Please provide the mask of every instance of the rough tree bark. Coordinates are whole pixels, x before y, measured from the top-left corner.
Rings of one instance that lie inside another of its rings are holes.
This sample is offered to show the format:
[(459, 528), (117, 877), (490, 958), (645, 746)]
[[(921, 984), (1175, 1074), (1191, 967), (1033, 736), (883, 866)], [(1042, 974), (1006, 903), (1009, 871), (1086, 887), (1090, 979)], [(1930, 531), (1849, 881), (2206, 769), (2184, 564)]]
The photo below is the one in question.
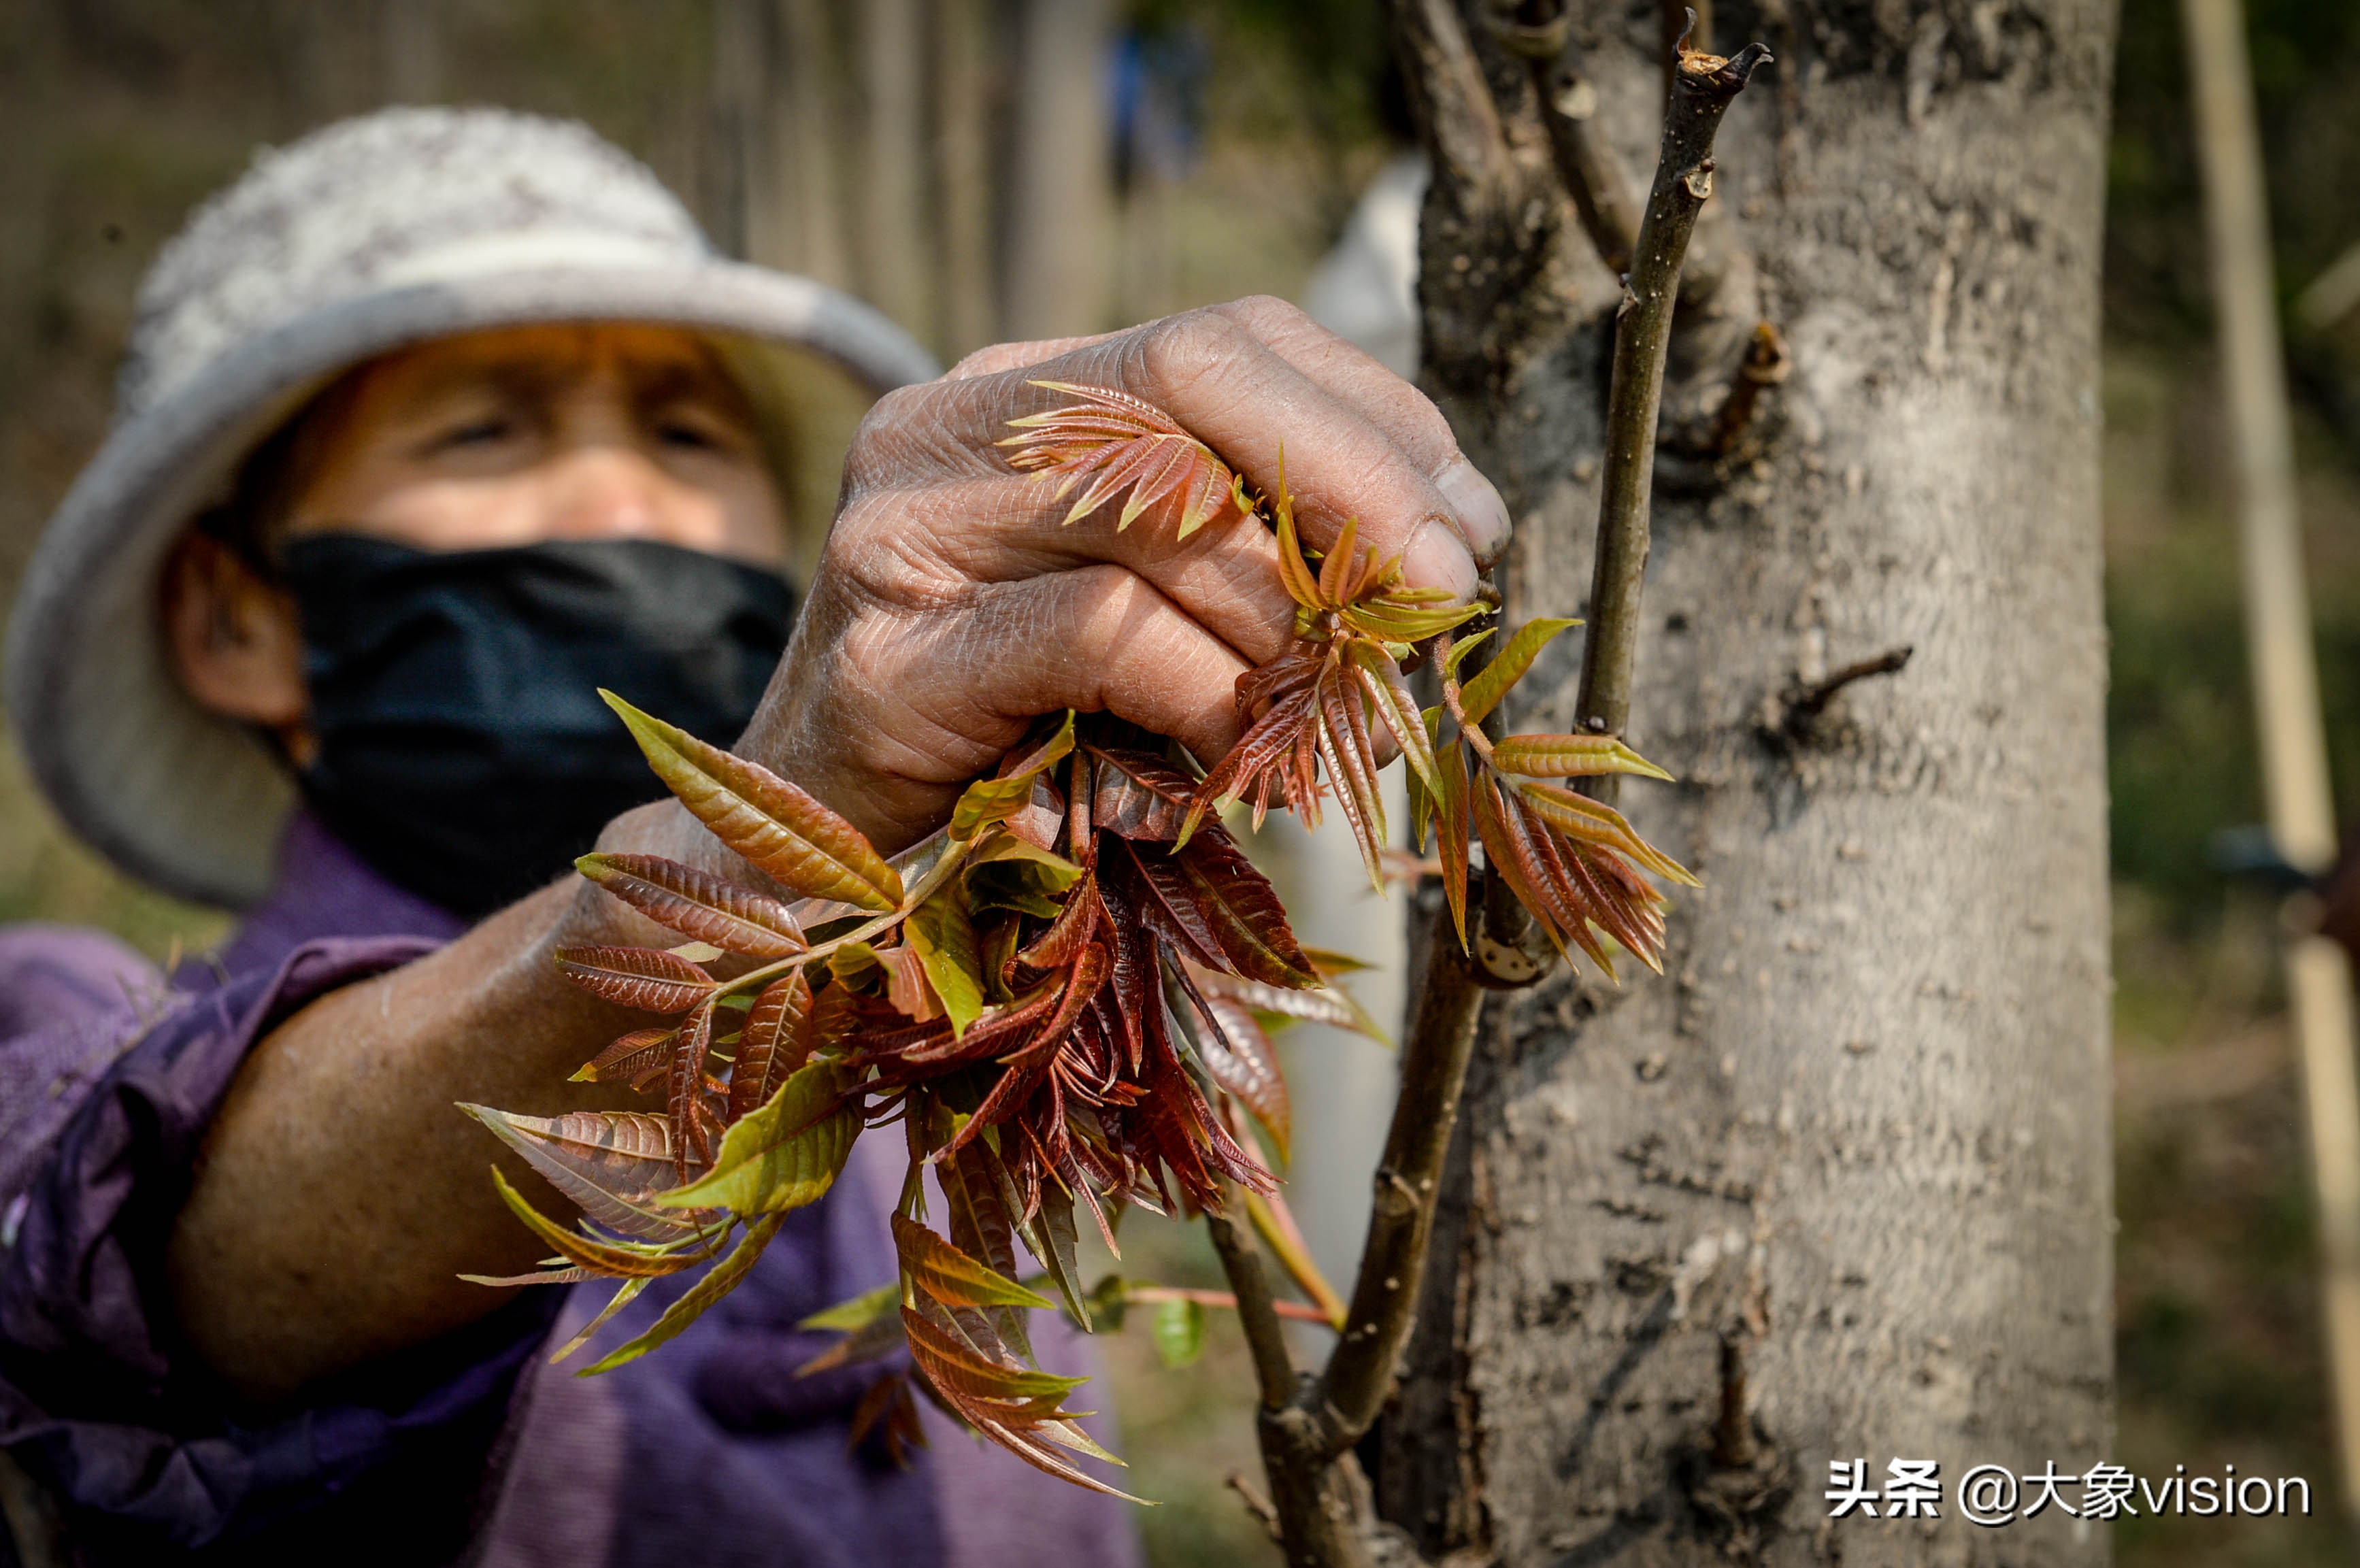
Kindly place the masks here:
[[(1984, 1531), (1961, 1520), (1949, 1488), (1975, 1463), (2080, 1472), (2111, 1440), (2111, 1248), (2095, 295), (2113, 0), (1765, 0), (1720, 7), (1714, 46), (1764, 39), (1778, 57), (1730, 114), (1673, 376), (1629, 739), (1685, 780), (1622, 792), (1640, 829), (1706, 878), (1676, 900), (1667, 974), (1613, 988), (1568, 973), (1488, 1006), (1403, 1388), (1383, 1430), (1379, 1505), (1433, 1556), (1525, 1563), (2101, 1563), (2106, 1537), (2059, 1517)], [(1612, 314), (1619, 294), (1554, 173), (1536, 71), (1499, 26), (1546, 17), (1547, 0), (1394, 0), (1395, 21), (1436, 167), (1423, 240), (1426, 377), (1471, 456), (1500, 483), (1521, 523), (1507, 584), (1510, 618), (1575, 612), (1588, 593)], [(1653, 161), (1664, 79), (1654, 9), (1572, 0), (1571, 66), (1589, 89), (1561, 95), (1642, 179)], [(1829, 1462), (1865, 1458), (1873, 1487), (1891, 1457), (1939, 1459), (1946, 1486), (1939, 1522), (1826, 1519)], [(1732, 454), (1680, 455), (1681, 425), (1706, 430), (1758, 314), (1784, 331), (1793, 368)], [(1517, 729), (1572, 728), (1576, 649), (1560, 646), (1524, 687)]]

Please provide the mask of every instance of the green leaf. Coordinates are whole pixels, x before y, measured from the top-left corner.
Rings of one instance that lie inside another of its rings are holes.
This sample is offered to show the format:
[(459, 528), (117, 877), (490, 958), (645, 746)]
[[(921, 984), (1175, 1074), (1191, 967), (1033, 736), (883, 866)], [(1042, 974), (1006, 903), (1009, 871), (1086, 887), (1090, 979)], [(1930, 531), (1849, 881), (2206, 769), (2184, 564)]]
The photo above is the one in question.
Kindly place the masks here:
[(984, 828), (1005, 821), (1020, 812), (1031, 800), (1034, 780), (1071, 752), (1074, 742), (1075, 714), (1068, 709), (1061, 726), (1050, 738), (1000, 777), (977, 781), (967, 788), (952, 814), (949, 832), (954, 840), (970, 839)]
[(978, 915), (991, 909), (1008, 909), (1052, 920), (1060, 911), (1059, 900), (1083, 875), (1079, 866), (1012, 834), (995, 834), (970, 856), (962, 874), (967, 886), (970, 913)]
[(1077, 1240), (1072, 1197), (1048, 1186), (1033, 1218), (1019, 1228), (1027, 1247), (1046, 1270), (1069, 1315), (1084, 1332), (1095, 1332), (1087, 1305), (1088, 1298), (1081, 1284), (1076, 1251)]
[(1644, 759), (1616, 738), (1608, 735), (1522, 735), (1506, 737), (1493, 747), (1493, 766), (1502, 772), (1537, 778), (1583, 777), (1612, 773), (1634, 775), (1674, 782), (1674, 776)]
[(898, 1313), (902, 1288), (897, 1279), (812, 1314), (800, 1321), (796, 1327), (807, 1330), (828, 1330), (851, 1333), (863, 1329), (888, 1313)]
[(891, 1230), (903, 1271), (912, 1287), (931, 1299), (950, 1306), (976, 1307), (1002, 1306), (1050, 1309), (1056, 1304), (956, 1248), (927, 1227), (898, 1213), (892, 1216)]
[(679, 1335), (712, 1305), (735, 1289), (754, 1266), (784, 1221), (783, 1214), (765, 1214), (748, 1225), (738, 1246), (671, 1305), (647, 1331), (582, 1371), (581, 1376), (593, 1376), (623, 1366)]
[(1462, 687), (1460, 707), (1470, 724), (1480, 724), (1531, 667), (1544, 648), (1564, 630), (1582, 624), (1579, 619), (1536, 618), (1522, 626), (1492, 661)]
[(1191, 1366), (1201, 1356), (1204, 1346), (1206, 1314), (1202, 1304), (1189, 1298), (1156, 1301), (1151, 1325), (1152, 1338), (1164, 1367), (1176, 1369)]
[(588, 1343), (603, 1326), (638, 1297), (649, 1282), (646, 1278), (634, 1278), (624, 1281), (597, 1313), (548, 1358), (550, 1364), (555, 1365), (568, 1358)]
[(1455, 641), (1444, 660), (1445, 673), (1455, 679), (1461, 664), (1470, 652), (1492, 636), (1497, 629), (1495, 626), (1487, 627), (1472, 636)]
[(994, 865), (1008, 866), (1038, 877), (1043, 887), (1051, 894), (1061, 894), (1083, 875), (1081, 867), (1065, 857), (1019, 838), (998, 836), (968, 855), (965, 863), (969, 871)]
[(847, 903), (883, 914), (898, 909), (904, 895), (901, 878), (858, 829), (799, 788), (754, 762), (737, 757), (641, 712), (609, 691), (599, 693), (624, 720), (658, 777), (694, 815), (742, 858), (801, 895)]
[(976, 936), (961, 881), (954, 877), (912, 912), (904, 927), (906, 941), (917, 953), (934, 992), (951, 1023), (955, 1038), (963, 1037), (966, 1029), (984, 1009), (984, 989)]
[(1339, 617), (1350, 629), (1388, 643), (1404, 646), (1418, 643), (1457, 627), (1484, 610), (1481, 604), (1416, 606), (1402, 604), (1396, 595), (1345, 607), (1338, 612)]
[(491, 1169), (497, 1192), (519, 1219), (569, 1264), (614, 1278), (659, 1277), (678, 1272), (712, 1255), (709, 1251), (699, 1253), (656, 1246), (606, 1242), (565, 1228), (541, 1214), (514, 1189), (497, 1165)]
[(1095, 1317), (1110, 1331), (1120, 1332), (1124, 1325), (1129, 1303), (1129, 1282), (1119, 1273), (1109, 1273), (1093, 1286), (1086, 1298)]
[(657, 1199), (662, 1206), (724, 1206), (739, 1214), (779, 1213), (806, 1205), (825, 1193), (843, 1168), (863, 1121), (857, 1099), (843, 1093), (843, 1068), (834, 1061), (813, 1061), (791, 1075), (769, 1102), (728, 1128), (712, 1170), (696, 1181)]
[(1437, 855), (1443, 867), (1444, 892), (1463, 952), (1468, 942), (1467, 921), (1470, 868), (1470, 782), (1466, 762), (1467, 745), (1463, 741), (1446, 747), (1437, 757), (1440, 789), (1437, 792), (1435, 822)]

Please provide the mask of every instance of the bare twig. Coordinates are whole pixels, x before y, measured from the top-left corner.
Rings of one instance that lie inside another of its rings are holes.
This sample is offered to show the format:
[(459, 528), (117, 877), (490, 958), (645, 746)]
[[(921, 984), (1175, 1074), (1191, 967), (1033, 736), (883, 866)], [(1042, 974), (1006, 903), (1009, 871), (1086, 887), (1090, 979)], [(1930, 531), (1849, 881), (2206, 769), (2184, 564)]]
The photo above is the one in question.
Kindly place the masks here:
[(1841, 691), (1862, 680), (1898, 672), (1907, 665), (1915, 650), (1909, 646), (1902, 646), (1845, 666), (1817, 681), (1792, 685), (1770, 704), (1771, 715), (1763, 726), (1772, 739), (1796, 745), (1810, 741), (1829, 704)]
[(1225, 1484), (1237, 1494), (1247, 1509), (1259, 1520), (1273, 1541), (1277, 1542), (1283, 1540), (1280, 1519), (1274, 1506), (1256, 1488), (1243, 1473), (1232, 1471), (1225, 1479)]
[[(1344, 1326), (1347, 1309), (1343, 1300), (1318, 1268), (1284, 1200), (1275, 1192), (1268, 1198), (1247, 1192), (1244, 1202), (1252, 1227), (1296, 1286), (1310, 1300), (1309, 1317), (1340, 1332)], [(1280, 1301), (1276, 1306), (1284, 1315), (1295, 1303)]]
[(1472, 965), (1447, 929), (1446, 920), (1434, 934), (1426, 977), (1403, 1056), (1400, 1091), (1382, 1160), (1374, 1179), (1373, 1209), (1346, 1330), (1318, 1382), (1315, 1402), (1332, 1451), (1340, 1452), (1363, 1436), (1390, 1390), (1395, 1362), (1410, 1327), (1439, 1183), (1475, 1035), (1482, 992)]
[[(1263, 1396), (1257, 1429), (1271, 1486), (1270, 1513), (1289, 1563), (1304, 1568), (1366, 1568), (1382, 1532), (1351, 1447), (1366, 1434), (1388, 1396), (1413, 1320), (1437, 1195), (1486, 988), (1529, 984), (1546, 971), (1537, 963), (1513, 975), (1498, 965), (1521, 946), (1525, 913), (1486, 876), (1475, 937), (1480, 962), (1460, 949), (1447, 915), (1437, 917), (1428, 943), (1429, 963), (1402, 1053), (1400, 1091), (1375, 1188), (1369, 1234), (1339, 1342), (1317, 1377), (1297, 1377), (1288, 1357), (1261, 1257), (1225, 1214), (1208, 1227), (1237, 1296)], [(1605, 496), (1581, 694), (1580, 718), (1590, 729), (1618, 733), (1627, 718), (1641, 573), (1647, 550), (1647, 500), (1672, 310), (1690, 234), (1710, 186), (1712, 140), (1722, 113), (1768, 51), (1757, 43), (1730, 60), (1681, 49), (1655, 187), (1631, 250), (1631, 275), (1617, 334)], [(1491, 183), (1503, 156), (1497, 118), (1455, 8), (1445, 0), (1395, 0), (1392, 12), (1428, 144), (1437, 158), (1437, 179), (1464, 187)], [(1561, 6), (1553, 35), (1526, 42), (1536, 70), (1551, 68), (1565, 46)], [(1568, 176), (1568, 189), (1597, 195), (1598, 185)], [(1485, 727), (1505, 722), (1496, 707)]]
[(1402, 61), (1411, 108), (1437, 165), (1435, 179), (1479, 190), (1490, 189), (1502, 177), (1508, 148), (1495, 105), (1453, 0), (1394, 0), (1390, 8), (1398, 60)]
[(1236, 1295), (1236, 1309), (1251, 1352), (1264, 1410), (1279, 1409), (1296, 1396), (1298, 1377), (1286, 1345), (1271, 1288), (1259, 1254), (1235, 1224), (1233, 1216), (1243, 1208), (1240, 1192), (1233, 1183), (1224, 1183), (1222, 1212), (1206, 1214), (1207, 1229)]
[(1491, 27), (1504, 46), (1529, 63), (1557, 177), (1574, 203), (1579, 221), (1604, 265), (1618, 277), (1629, 271), (1640, 225), (1640, 213), (1625, 169), (1594, 123), (1599, 95), (1581, 72), (1579, 52), (1570, 40), (1569, 15), (1560, 3), (1542, 21), (1528, 20), (1516, 13), (1491, 12)]
[[(1126, 1284), (1122, 1295), (1128, 1304), (1153, 1304), (1165, 1301), (1189, 1301), (1208, 1309), (1236, 1311), (1239, 1303), (1234, 1293), (1202, 1289)], [(1329, 1323), (1329, 1316), (1315, 1306), (1274, 1298), (1271, 1308), (1278, 1317), (1306, 1322)]]
[[(1754, 68), (1771, 57), (1758, 41), (1729, 59), (1681, 49), (1660, 155), (1619, 318), (1608, 410), (1601, 516), (1584, 659), (1577, 703), (1577, 724), (1592, 733), (1622, 735), (1627, 724), (1639, 626), (1638, 607), (1649, 542), (1650, 498), (1666, 352), (1682, 265), (1698, 213), (1711, 192), (1713, 142), (1721, 118)], [(1582, 781), (1594, 797), (1610, 801), (1615, 793), (1613, 775)]]

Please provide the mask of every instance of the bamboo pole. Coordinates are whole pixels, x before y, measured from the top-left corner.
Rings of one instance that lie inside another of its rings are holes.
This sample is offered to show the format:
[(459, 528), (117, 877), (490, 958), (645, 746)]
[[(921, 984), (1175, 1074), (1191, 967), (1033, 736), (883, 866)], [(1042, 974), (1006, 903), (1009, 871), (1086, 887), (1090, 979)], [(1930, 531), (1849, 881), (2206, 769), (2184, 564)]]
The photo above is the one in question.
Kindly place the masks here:
[[(2303, 873), (2322, 873), (2335, 860), (2337, 846), (2311, 620), (2302, 565), (2290, 426), (2274, 291), (2265, 186), (2240, 0), (2182, 0), (2208, 222), (2213, 291), (2236, 475), (2248, 650), (2270, 830), (2280, 855)], [(2340, 948), (2315, 933), (2289, 938), (2284, 960), (2305, 1096), (2321, 1236), (2324, 1316), (2345, 1508), (2360, 1517), (2360, 1081), (2355, 1075), (2352, 975)]]

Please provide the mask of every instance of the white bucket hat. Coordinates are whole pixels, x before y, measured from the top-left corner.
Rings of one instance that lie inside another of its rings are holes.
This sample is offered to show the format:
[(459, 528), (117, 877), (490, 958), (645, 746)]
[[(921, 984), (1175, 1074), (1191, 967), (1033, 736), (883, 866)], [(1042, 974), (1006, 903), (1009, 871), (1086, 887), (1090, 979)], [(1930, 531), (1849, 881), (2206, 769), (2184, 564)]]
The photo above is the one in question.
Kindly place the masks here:
[(110, 435), (48, 525), (27, 570), (8, 636), (6, 700), (19, 746), (39, 787), (75, 832), (126, 871), (175, 895), (236, 908), (266, 893), (295, 784), (258, 736), (194, 704), (169, 670), (158, 619), (160, 567), (190, 519), (224, 497), (243, 458), (302, 404), (345, 368), (397, 347), (454, 333), (542, 321), (624, 321), (676, 324), (711, 335), (765, 419), (795, 515), (823, 521), (832, 513), (843, 452), (862, 411), (881, 392), (940, 373), (925, 350), (873, 309), (822, 285), (718, 256), (685, 210), (645, 168), (583, 126), (498, 111), (400, 108), (344, 122), (260, 158), (243, 180), (205, 204), (164, 251), (143, 284)]

